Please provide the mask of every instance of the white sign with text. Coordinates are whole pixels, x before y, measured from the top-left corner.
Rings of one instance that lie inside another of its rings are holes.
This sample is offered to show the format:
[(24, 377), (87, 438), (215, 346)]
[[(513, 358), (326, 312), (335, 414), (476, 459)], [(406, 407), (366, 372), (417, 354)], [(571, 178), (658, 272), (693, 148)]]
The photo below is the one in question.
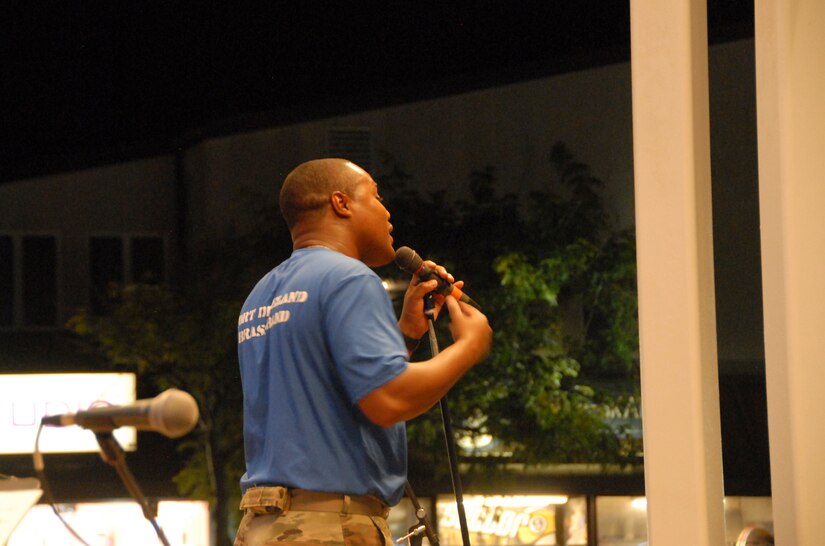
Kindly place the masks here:
[[(102, 405), (124, 405), (133, 403), (136, 398), (136, 379), (133, 373), (68, 373), (64, 374), (14, 374), (0, 375), (0, 454), (24, 454), (33, 452), (37, 433), (42, 416), (73, 413)], [(39, 447), (42, 453), (94, 452), (100, 449), (93, 432), (76, 426), (58, 427), (46, 426), (40, 434)], [(132, 426), (114, 430), (114, 436), (124, 450), (136, 450), (136, 431)]]

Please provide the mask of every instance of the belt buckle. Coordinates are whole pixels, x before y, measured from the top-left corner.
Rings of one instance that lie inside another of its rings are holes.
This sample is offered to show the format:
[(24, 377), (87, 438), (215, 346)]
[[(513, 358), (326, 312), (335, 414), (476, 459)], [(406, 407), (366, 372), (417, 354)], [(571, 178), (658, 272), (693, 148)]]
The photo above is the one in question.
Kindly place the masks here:
[(351, 514), (351, 506), (352, 498), (350, 495), (344, 494), (342, 498), (341, 514)]

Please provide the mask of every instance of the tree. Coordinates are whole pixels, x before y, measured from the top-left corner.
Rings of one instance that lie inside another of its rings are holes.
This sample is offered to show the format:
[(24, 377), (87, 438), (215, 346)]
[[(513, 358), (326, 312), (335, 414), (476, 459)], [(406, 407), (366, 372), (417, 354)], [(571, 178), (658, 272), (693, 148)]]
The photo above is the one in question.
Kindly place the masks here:
[[(449, 395), (456, 431), (468, 437), (492, 435), (508, 454), (507, 462), (541, 463), (554, 462), (639, 463), (640, 439), (608, 424), (609, 409), (638, 401), (637, 337), (634, 232), (613, 228), (599, 195), (602, 182), (591, 175), (587, 166), (577, 161), (562, 143), (555, 145), (549, 157), (554, 176), (542, 191), (531, 193), (524, 203), (513, 193), (498, 197), (495, 171), (491, 166), (471, 174), (469, 181), (470, 199), (445, 208), (439, 194), (419, 196), (405, 186), (409, 178), (399, 166), (389, 170), (389, 191), (390, 210), (427, 211), (412, 218), (435, 216), (443, 220), (429, 224), (405, 224), (406, 215), (392, 215), (396, 233), (424, 254), (441, 262), (468, 282), (468, 290), (482, 303), (495, 331), (493, 350), (487, 361), (468, 373)], [(411, 423), (412, 446), (422, 448), (418, 457), (431, 458), (437, 453), (438, 427), (431, 414)]]

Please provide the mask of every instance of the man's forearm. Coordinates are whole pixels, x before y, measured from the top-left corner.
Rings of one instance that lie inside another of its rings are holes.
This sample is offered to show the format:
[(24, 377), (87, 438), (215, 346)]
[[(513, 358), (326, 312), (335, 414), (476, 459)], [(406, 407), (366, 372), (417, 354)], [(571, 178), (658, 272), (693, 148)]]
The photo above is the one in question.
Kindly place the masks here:
[(458, 380), (484, 356), (484, 352), (472, 346), (472, 340), (468, 339), (459, 341), (448, 347), (430, 360), (410, 363), (407, 369), (394, 379), (365, 396), (358, 404), (361, 409), (370, 420), (381, 426), (387, 427), (399, 422), (411, 419), (427, 411), (441, 399)]

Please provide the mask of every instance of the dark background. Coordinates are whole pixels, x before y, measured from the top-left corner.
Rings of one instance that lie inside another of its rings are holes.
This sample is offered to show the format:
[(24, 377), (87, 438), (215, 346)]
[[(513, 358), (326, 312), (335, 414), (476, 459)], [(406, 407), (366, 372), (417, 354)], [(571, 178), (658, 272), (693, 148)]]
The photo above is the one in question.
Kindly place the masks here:
[[(629, 0), (525, 1), (501, 0), (428, 3), (418, 1), (352, 2), (317, 1), (236, 3), (201, 0), (43, 2), (10, 0), (3, 4), (0, 29), (0, 182), (170, 150), (204, 136), (406, 102), (629, 60), (630, 44)], [(741, 493), (770, 494), (763, 376), (721, 378), (726, 481)], [(708, 7), (709, 40), (714, 43), (754, 36), (752, 0), (710, 0)]]
[[(435, 3), (394, 0), (379, 2), (281, 1), (249, 3), (180, 0), (108, 2), (101, 1), (35, 2), (23, 0), (6, 2), (0, 24), (2, 122), (0, 126), (0, 180), (93, 164), (108, 155), (129, 156), (154, 147), (166, 149), (190, 138), (257, 124), (296, 121), (473, 89), (630, 59), (629, 0), (525, 1), (498, 0)], [(753, 3), (748, 0), (709, 0), (708, 15), (711, 43), (753, 36)]]

